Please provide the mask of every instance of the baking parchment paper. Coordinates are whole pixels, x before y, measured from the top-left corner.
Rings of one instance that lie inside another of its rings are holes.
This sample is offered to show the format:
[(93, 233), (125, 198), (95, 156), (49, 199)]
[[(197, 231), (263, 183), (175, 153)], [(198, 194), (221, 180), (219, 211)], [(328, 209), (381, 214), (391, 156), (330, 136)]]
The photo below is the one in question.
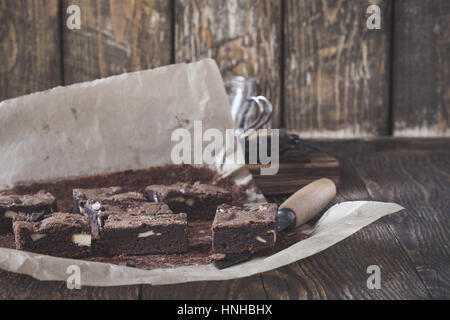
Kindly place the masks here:
[[(34, 182), (43, 182), (159, 166), (171, 164), (171, 135), (176, 128), (185, 128), (193, 134), (195, 121), (202, 121), (203, 130), (214, 128), (222, 132), (233, 127), (227, 97), (219, 70), (213, 60), (207, 59), (196, 63), (175, 65), (127, 74), (50, 90), (0, 102), (0, 190)], [(256, 258), (246, 263), (220, 271), (211, 265), (181, 267), (169, 269), (143, 270), (102, 263), (52, 257), (9, 249), (0, 248), (0, 269), (27, 275), (43, 281), (66, 281), (71, 274), (69, 267), (75, 265), (80, 267), (82, 286), (114, 286), (138, 284), (160, 285), (210, 280), (221, 280), (239, 278), (274, 269), (316, 254), (339, 242), (383, 216), (402, 210), (397, 204), (362, 201), (343, 203), (330, 209), (315, 226), (307, 226), (298, 231), (308, 233), (309, 237), (274, 255), (263, 258)], [(209, 167), (224, 176), (232, 176), (237, 184), (248, 184), (253, 177), (242, 165), (225, 165), (218, 163)], [(264, 202), (264, 197), (249, 188), (247, 192), (249, 202)]]

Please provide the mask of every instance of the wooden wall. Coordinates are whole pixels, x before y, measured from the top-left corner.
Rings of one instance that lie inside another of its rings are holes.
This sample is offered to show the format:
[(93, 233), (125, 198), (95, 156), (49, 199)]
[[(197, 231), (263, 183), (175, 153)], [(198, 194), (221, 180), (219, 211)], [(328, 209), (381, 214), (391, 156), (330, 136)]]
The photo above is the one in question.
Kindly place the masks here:
[[(450, 136), (450, 1), (446, 0), (201, 0), (0, 0), (0, 100), (54, 87), (178, 62), (193, 61), (206, 57), (215, 58), (225, 77), (229, 74), (240, 74), (259, 78), (260, 92), (272, 100), (277, 109), (271, 126), (282, 127), (306, 137), (367, 137), (391, 135), (398, 136)], [(81, 7), (81, 30), (68, 30), (65, 25), (67, 7), (73, 3)], [(370, 30), (366, 27), (367, 7), (375, 3), (381, 8), (382, 30)]]
[(443, 135), (450, 136), (450, 0), (408, 0), (408, 1), (395, 1), (395, 23), (393, 58), (394, 56), (393, 73), (393, 118), (395, 122), (395, 135), (400, 136), (428, 136)]
[(369, 2), (378, 4), (381, 8), (382, 30), (369, 30), (366, 26), (368, 2), (359, 0), (339, 1), (326, 1), (288, 0), (286, 4), (285, 49), (285, 111), (284, 122), (288, 130), (298, 131), (302, 135), (338, 137), (387, 135), (389, 131), (389, 68), (391, 4), (385, 0)]
[(23, 95), (33, 92), (44, 90), (61, 84), (61, 64), (60, 53), (61, 45), (59, 27), (60, 21), (58, 0), (0, 0), (0, 101), (6, 99)]

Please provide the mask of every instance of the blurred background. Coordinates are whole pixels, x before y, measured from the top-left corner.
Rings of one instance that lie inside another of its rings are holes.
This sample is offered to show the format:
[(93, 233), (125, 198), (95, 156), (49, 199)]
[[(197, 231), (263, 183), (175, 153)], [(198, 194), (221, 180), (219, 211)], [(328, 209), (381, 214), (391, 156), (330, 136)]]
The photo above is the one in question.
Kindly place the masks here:
[[(0, 101), (53, 87), (181, 62), (189, 62), (208, 57), (216, 60), (224, 76), (238, 75), (257, 78), (259, 93), (266, 96), (273, 102), (275, 109), (271, 125), (305, 137), (338, 138), (393, 136), (450, 136), (450, 0), (444, 0), (226, 0), (0, 0)], [(81, 10), (81, 30), (70, 30), (66, 27), (67, 7), (77, 4)], [(367, 9), (372, 3), (380, 7), (381, 30), (367, 28)]]

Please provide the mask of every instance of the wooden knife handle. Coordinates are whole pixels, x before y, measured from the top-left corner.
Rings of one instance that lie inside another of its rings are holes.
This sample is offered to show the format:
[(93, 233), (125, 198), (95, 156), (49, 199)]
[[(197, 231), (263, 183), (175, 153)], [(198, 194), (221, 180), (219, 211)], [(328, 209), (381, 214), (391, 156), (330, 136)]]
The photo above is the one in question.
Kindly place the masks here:
[(287, 208), (293, 211), (296, 216), (296, 227), (297, 227), (307, 222), (322, 211), (334, 198), (336, 195), (336, 187), (332, 180), (324, 178), (311, 183), (298, 191), (288, 199), (280, 206), (283, 208)]

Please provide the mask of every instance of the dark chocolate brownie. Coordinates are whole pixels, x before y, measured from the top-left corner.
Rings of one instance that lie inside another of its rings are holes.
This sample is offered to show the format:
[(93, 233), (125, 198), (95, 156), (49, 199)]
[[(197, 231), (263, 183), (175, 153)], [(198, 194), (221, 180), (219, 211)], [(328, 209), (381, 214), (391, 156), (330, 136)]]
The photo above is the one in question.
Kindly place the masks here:
[(211, 185), (196, 183), (192, 185), (183, 183), (179, 183), (170, 186), (158, 185), (149, 186), (144, 190), (150, 202), (163, 202), (167, 204), (174, 213), (186, 212), (189, 221), (207, 220), (213, 220), (218, 205), (232, 203), (232, 195), (230, 192), (223, 188)]
[(260, 204), (242, 207), (236, 207), (228, 205), (222, 205), (218, 207), (216, 216), (212, 226), (213, 248), (213, 253), (253, 253), (274, 247), (276, 241), (277, 219), (277, 212), (278, 206), (275, 204)]
[(57, 211), (55, 197), (49, 193), (40, 190), (37, 194), (31, 195), (17, 195), (13, 194), (7, 195), (0, 195), (0, 234), (13, 232), (12, 223), (12, 218), (19, 214), (30, 215), (34, 213), (42, 213), (46, 214)]
[(146, 201), (145, 197), (142, 193), (134, 192), (128, 192), (128, 189), (121, 187), (111, 187), (107, 188), (87, 189), (74, 189), (73, 192), (74, 206), (75, 212), (84, 214), (84, 208), (86, 201), (90, 200), (95, 202), (100, 201), (105, 204), (117, 204), (125, 202)]
[(58, 213), (55, 213), (44, 216), (42, 220), (37, 222), (32, 222), (30, 218), (22, 217), (15, 219), (13, 225), (15, 237), (16, 249), (43, 254), (61, 257), (77, 258), (86, 256), (90, 252), (91, 242), (91, 238), (88, 219), (82, 215), (76, 214)]
[(124, 202), (120, 206), (87, 201), (89, 202), (84, 206), (91, 224), (91, 233), (93, 237), (93, 250), (111, 255), (128, 254), (142, 255), (140, 254), (177, 253), (187, 252), (187, 221), (185, 213), (177, 214), (173, 214), (167, 205), (162, 203), (138, 202)]

